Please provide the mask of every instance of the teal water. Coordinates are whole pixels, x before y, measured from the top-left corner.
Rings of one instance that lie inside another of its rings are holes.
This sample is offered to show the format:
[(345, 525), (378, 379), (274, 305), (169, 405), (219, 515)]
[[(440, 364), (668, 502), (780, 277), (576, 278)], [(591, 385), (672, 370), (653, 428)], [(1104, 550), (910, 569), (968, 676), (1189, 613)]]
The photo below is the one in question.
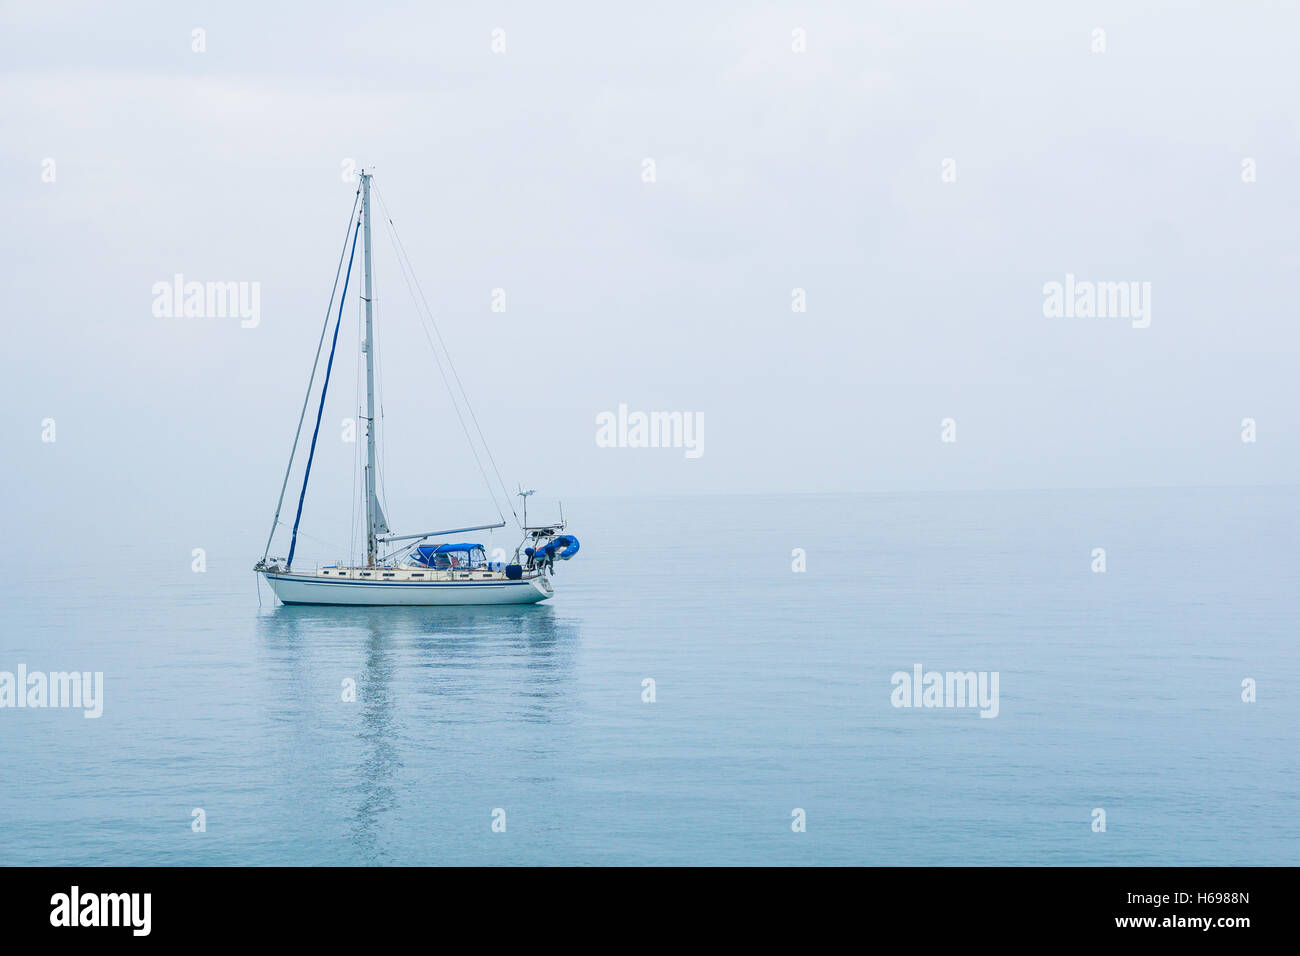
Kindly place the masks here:
[[(103, 671), (104, 716), (90, 721), (74, 710), (0, 710), (0, 863), (74, 864), (1300, 864), (1300, 671), (1296, 488), (851, 496), (693, 497), (565, 502), (583, 551), (558, 571), (558, 599), (535, 608), (337, 609), (276, 607), (248, 570), (262, 548), (262, 527), (212, 525), (206, 573), (192, 573), (189, 537), (115, 545), (104, 561), (69, 554), (67, 539), (47, 540), (37, 563), (4, 556), (0, 669)], [(999, 673), (1000, 711), (893, 708), (891, 674), (923, 668)], [(1093, 547), (1107, 549), (1107, 572), (1091, 571)], [(791, 571), (793, 548), (806, 550), (807, 571)], [(1093, 808), (1106, 810), (1106, 832), (1092, 832)], [(191, 831), (193, 809), (205, 810), (207, 832)], [(806, 811), (806, 832), (791, 831), (793, 809)], [(1245, 678), (1256, 680), (1258, 700), (1241, 701)], [(342, 701), (343, 680), (356, 681), (357, 701)], [(506, 832), (491, 830), (494, 809), (505, 810)], [(655, 681), (655, 702), (642, 702), (644, 679)]]

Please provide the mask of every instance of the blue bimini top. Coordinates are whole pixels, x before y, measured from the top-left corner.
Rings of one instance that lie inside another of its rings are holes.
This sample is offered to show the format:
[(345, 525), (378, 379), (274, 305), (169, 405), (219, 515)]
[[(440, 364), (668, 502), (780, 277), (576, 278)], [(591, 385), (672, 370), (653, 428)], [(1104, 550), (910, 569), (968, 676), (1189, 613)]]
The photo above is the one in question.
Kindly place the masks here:
[(432, 568), (436, 570), (465, 569), (473, 569), (486, 566), (487, 562), (484, 546), (478, 543), (451, 543), (432, 546), (419, 546), (411, 554), (411, 562), (417, 565)]

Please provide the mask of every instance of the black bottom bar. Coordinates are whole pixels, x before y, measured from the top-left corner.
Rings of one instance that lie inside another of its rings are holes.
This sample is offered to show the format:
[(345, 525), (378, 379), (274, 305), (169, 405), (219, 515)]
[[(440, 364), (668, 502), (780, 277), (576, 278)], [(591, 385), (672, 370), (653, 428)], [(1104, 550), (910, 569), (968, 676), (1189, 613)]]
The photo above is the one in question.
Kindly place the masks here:
[(764, 935), (777, 924), (793, 932), (846, 929), (860, 939), (911, 938), (918, 942), (967, 936), (972, 944), (1039, 938), (1044, 931), (1065, 937), (1159, 940), (1179, 944), (1198, 939), (1231, 945), (1261, 930), (1281, 931), (1288, 923), (1281, 908), (1297, 878), (1295, 868), (1144, 868), (600, 869), (0, 868), (0, 911), (7, 943), (30, 937), (53, 943), (61, 936), (87, 942), (110, 938), (200, 942), (276, 940), (336, 942), (349, 925), (372, 942), (422, 929), (444, 932), (459, 928), (486, 933), (483, 943), (510, 929), (574, 939), (611, 920), (625, 921), (628, 933), (657, 935), (686, 920), (739, 936)]

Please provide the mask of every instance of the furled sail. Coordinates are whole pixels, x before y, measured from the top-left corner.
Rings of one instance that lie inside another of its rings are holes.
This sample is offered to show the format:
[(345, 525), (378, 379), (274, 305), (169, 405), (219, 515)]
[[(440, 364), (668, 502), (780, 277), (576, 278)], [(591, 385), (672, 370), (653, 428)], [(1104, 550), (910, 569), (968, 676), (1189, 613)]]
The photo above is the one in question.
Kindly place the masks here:
[(376, 534), (386, 534), (390, 530), (387, 524), (385, 516), (380, 506), (377, 495), (371, 493), (371, 502), (375, 524), (374, 529)]

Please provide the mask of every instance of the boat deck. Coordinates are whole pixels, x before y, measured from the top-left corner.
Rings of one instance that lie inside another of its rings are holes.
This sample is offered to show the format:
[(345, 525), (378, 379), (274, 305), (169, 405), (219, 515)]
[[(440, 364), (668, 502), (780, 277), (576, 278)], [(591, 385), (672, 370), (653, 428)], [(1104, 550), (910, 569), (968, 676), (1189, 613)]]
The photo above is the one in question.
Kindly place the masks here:
[[(465, 569), (436, 570), (425, 567), (400, 566), (392, 567), (358, 567), (354, 568), (331, 566), (318, 568), (315, 572), (295, 569), (292, 573), (296, 576), (317, 576), (321, 578), (374, 581), (424, 582), (507, 581), (506, 572), (480, 568)], [(537, 576), (537, 572), (525, 571), (522, 579), (527, 580)]]

